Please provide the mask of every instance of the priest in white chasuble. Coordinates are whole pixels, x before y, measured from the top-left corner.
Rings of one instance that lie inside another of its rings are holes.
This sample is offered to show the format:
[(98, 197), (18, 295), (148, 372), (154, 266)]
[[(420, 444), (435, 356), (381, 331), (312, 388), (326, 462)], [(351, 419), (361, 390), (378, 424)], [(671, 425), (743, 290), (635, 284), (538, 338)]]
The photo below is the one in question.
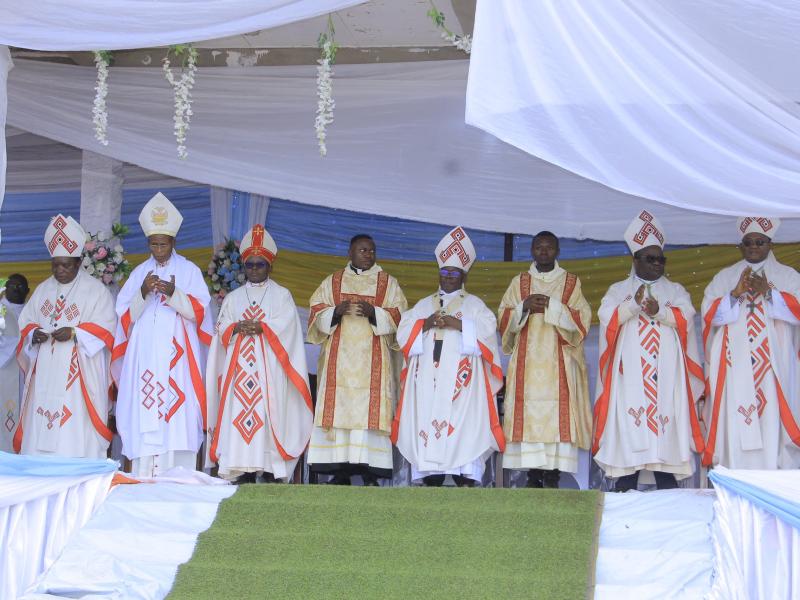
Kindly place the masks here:
[(20, 367), (16, 359), (16, 349), (20, 339), (18, 321), (29, 291), (27, 279), (23, 275), (16, 273), (9, 276), (4, 291), (0, 293), (0, 322), (4, 321), (4, 326), (0, 327), (0, 451), (13, 452), (13, 436), (19, 422), (20, 407), (24, 381)]
[(73, 218), (58, 215), (51, 220), (45, 234), (45, 242), (51, 255), (52, 276), (38, 286), (19, 316), (20, 339), (17, 349), (17, 358), (25, 376), (20, 422), (14, 434), (14, 448), (18, 453), (96, 458), (104, 458), (113, 435), (107, 426), (109, 407), (109, 364), (116, 318), (111, 294), (104, 285), (81, 268), (81, 254), (86, 238), (85, 232)]
[(800, 467), (800, 433), (798, 422), (800, 407), (798, 336), (800, 332), (800, 276), (795, 269), (778, 262), (772, 252), (772, 239), (780, 224), (778, 218), (746, 217), (738, 220), (742, 260), (718, 273), (706, 288), (702, 307), (707, 380), (708, 384), (703, 416), (707, 428), (706, 449), (703, 455), (704, 464), (740, 469), (795, 469)]
[(112, 372), (117, 383), (116, 423), (123, 445), (122, 453), (132, 461), (132, 474), (142, 477), (152, 477), (174, 466), (195, 470), (197, 454), (203, 440), (207, 421), (204, 376), (207, 347), (211, 340), (212, 326), (209, 311), (209, 293), (199, 268), (175, 252), (176, 237), (183, 217), (163, 194), (157, 193), (145, 206), (138, 217), (152, 255), (134, 269), (117, 297), (116, 310), (119, 319), (112, 356)]
[(583, 343), (591, 321), (591, 309), (582, 294), (580, 279), (558, 266), (559, 240), (552, 232), (544, 231), (533, 237), (531, 252), (534, 260), (528, 272), (520, 274), (513, 279), (501, 302), (498, 314), (503, 352), (512, 355), (507, 372), (504, 429), (507, 445), (503, 458), (503, 468), (528, 471), (528, 487), (558, 487), (560, 471), (578, 473), (578, 448), (588, 450), (591, 443), (591, 401), (589, 395)]
[(614, 485), (617, 491), (636, 489), (641, 471), (648, 473), (642, 484), (654, 481), (659, 489), (677, 487), (677, 481), (693, 474), (695, 466), (694, 452), (703, 452), (703, 441), (697, 411), (697, 403), (703, 393), (703, 373), (698, 354), (694, 330), (695, 311), (688, 293), (680, 284), (671, 281), (664, 275), (666, 260), (663, 251), (665, 236), (663, 228), (655, 216), (642, 210), (625, 231), (625, 239), (633, 256), (633, 267), (628, 278), (611, 286), (602, 300), (599, 312), (600, 326), (600, 357), (594, 417), (593, 451), (595, 460), (608, 477), (618, 478)]
[(348, 266), (327, 277), (312, 295), (307, 338), (309, 342), (322, 345), (318, 368), (318, 389), (314, 428), (308, 454), (309, 467), (315, 472), (333, 475), (332, 484), (349, 485), (351, 475), (360, 474), (366, 485), (378, 485), (378, 479), (392, 477), (392, 445), (389, 437), (397, 393), (397, 379), (395, 351), (399, 350), (395, 336), (402, 312), (407, 309), (407, 301), (397, 281), (376, 263), (376, 244), (370, 236), (362, 234), (350, 239)]
[(482, 479), (486, 460), (493, 452), (505, 450), (505, 441), (497, 410), (496, 393), (503, 384), (496, 337), (497, 321), (492, 311), (477, 297), (468, 293), (464, 287), (467, 273), (476, 259), (475, 248), (463, 228), (457, 226), (441, 240), (435, 252), (439, 268), (439, 290), (424, 298), (402, 316), (396, 335), (405, 357), (400, 396), (392, 429), (392, 439), (412, 468), (412, 481), (422, 481), (425, 485), (440, 486), (450, 474), (458, 486), (472, 486)]
[(226, 296), (219, 315), (210, 349), (206, 374), (206, 387), (209, 412), (208, 453), (210, 461), (218, 464), (220, 476), (238, 483), (255, 482), (259, 476), (268, 481), (291, 479), (299, 456), (304, 452), (310, 439), (313, 420), (313, 405), (309, 386), (302, 330), (295, 303), (290, 292), (269, 277), (277, 251), (274, 241), (262, 225), (255, 225), (244, 237), (240, 245), (247, 283)]

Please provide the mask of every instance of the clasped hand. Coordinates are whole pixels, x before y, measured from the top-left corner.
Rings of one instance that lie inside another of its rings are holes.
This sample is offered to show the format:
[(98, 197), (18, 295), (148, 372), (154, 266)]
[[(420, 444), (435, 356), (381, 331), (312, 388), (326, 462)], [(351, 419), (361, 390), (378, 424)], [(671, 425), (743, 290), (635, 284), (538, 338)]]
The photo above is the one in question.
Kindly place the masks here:
[(445, 329), (462, 330), (462, 321), (454, 316), (435, 312), (426, 319), (423, 324), (423, 331), (427, 332), (429, 330), (433, 328)]
[(649, 295), (646, 299), (644, 296), (645, 292), (645, 286), (643, 283), (638, 289), (634, 297), (635, 302), (642, 307), (642, 309), (648, 316), (655, 316), (658, 312), (660, 307), (658, 301)]
[(741, 274), (736, 286), (731, 293), (735, 298), (739, 298), (746, 292), (756, 293), (764, 296), (768, 295), (770, 291), (769, 283), (765, 274), (759, 275), (753, 272), (752, 267), (747, 267)]
[(532, 313), (544, 313), (546, 308), (549, 306), (549, 296), (542, 294), (530, 294), (525, 300), (523, 304), (523, 310)]
[(41, 329), (36, 329), (32, 335), (32, 342), (34, 345), (46, 342), (51, 336), (56, 341), (63, 342), (70, 341), (73, 336), (73, 328), (69, 327), (62, 327), (49, 334)]
[(353, 316), (364, 317), (371, 320), (375, 317), (375, 309), (373, 305), (366, 301), (361, 300), (357, 301), (353, 301), (345, 300), (336, 306), (334, 312), (335, 317), (340, 318), (347, 314), (352, 314)]
[(149, 293), (161, 293), (168, 297), (171, 297), (175, 290), (175, 277), (173, 274), (169, 282), (161, 279), (150, 270), (144, 279), (141, 287), (141, 291), (143, 298), (146, 298)]
[(241, 320), (234, 327), (234, 333), (244, 335), (251, 336), (258, 335), (262, 332), (261, 323), (260, 321), (250, 320)]

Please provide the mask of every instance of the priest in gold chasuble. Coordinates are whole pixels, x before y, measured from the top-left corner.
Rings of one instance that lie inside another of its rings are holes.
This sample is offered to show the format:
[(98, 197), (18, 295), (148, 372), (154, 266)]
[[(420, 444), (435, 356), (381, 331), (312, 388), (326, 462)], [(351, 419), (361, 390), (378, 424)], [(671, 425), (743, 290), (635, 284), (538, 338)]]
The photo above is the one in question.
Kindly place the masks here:
[(313, 431), (309, 448), (308, 461), (312, 471), (334, 475), (332, 483), (348, 485), (352, 474), (361, 475), (366, 485), (378, 485), (378, 478), (392, 477), (392, 446), (389, 437), (397, 391), (397, 377), (394, 354), (397, 349), (395, 334), (402, 312), (407, 309), (407, 301), (396, 279), (381, 269), (377, 262), (375, 241), (368, 235), (357, 235), (351, 239), (348, 264), (325, 279), (311, 297), (307, 341), (322, 346), (318, 368), (318, 390)]
[(508, 444), (502, 460), (505, 469), (528, 470), (528, 487), (558, 487), (560, 471), (578, 473), (578, 449), (589, 449), (591, 433), (591, 411), (583, 344), (591, 321), (591, 309), (581, 292), (581, 283), (577, 276), (566, 271), (558, 265), (559, 240), (552, 232), (542, 231), (533, 238), (531, 250), (534, 261), (527, 272), (514, 277), (502, 300), (498, 314), (503, 351), (512, 355), (507, 372), (504, 431)]

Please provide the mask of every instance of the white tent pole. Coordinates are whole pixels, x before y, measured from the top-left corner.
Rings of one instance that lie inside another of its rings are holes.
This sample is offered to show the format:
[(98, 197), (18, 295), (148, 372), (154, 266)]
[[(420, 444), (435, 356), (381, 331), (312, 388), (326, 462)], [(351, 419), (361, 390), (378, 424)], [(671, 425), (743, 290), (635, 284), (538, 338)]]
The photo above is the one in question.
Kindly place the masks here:
[(82, 157), (80, 222), (86, 231), (92, 233), (103, 231), (109, 234), (113, 223), (121, 222), (122, 190), (124, 181), (123, 162), (83, 149)]

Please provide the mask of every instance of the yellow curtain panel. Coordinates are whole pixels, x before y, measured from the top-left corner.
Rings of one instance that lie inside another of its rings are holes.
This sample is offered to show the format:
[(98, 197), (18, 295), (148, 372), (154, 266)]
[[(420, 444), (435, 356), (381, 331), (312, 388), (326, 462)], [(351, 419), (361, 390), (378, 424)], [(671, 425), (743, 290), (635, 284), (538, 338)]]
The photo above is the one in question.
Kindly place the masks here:
[[(668, 251), (667, 274), (669, 278), (684, 285), (691, 294), (695, 306), (699, 309), (704, 289), (717, 272), (740, 259), (740, 253), (735, 246), (704, 246), (693, 248)], [(325, 276), (346, 265), (346, 257), (283, 250), (279, 252), (273, 271), (274, 280), (290, 289), (298, 305), (306, 306), (313, 291)], [(581, 279), (585, 296), (595, 312), (604, 293), (611, 284), (628, 276), (631, 266), (630, 255), (576, 260), (566, 260), (560, 263), (566, 269), (577, 274)], [(466, 289), (482, 298), (490, 308), (495, 309), (511, 279), (520, 272), (528, 269), (529, 262), (476, 262), (469, 274)], [(436, 290), (439, 281), (435, 262), (384, 260), (379, 258), (380, 265), (398, 279), (411, 304)], [(0, 265), (0, 275), (5, 276), (17, 272), (24, 274), (33, 287), (51, 275), (49, 261), (30, 262), (5, 262)], [(776, 245), (774, 252), (779, 261), (795, 268), (800, 267), (800, 243)], [(205, 272), (212, 253), (212, 248), (179, 249), (179, 252), (194, 262)], [(143, 254), (132, 254), (127, 257), (136, 266), (148, 256)]]

